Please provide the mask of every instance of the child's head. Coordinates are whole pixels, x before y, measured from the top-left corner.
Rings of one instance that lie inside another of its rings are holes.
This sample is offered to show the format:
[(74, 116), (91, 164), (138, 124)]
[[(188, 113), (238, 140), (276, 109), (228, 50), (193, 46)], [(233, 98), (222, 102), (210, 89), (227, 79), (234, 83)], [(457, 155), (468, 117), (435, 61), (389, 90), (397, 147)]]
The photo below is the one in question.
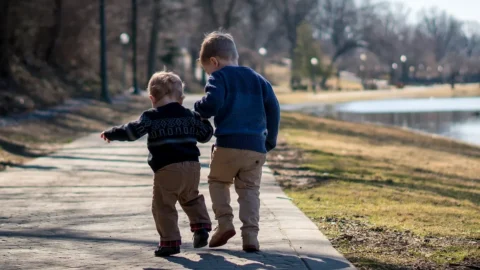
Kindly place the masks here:
[(223, 67), (227, 65), (236, 65), (238, 60), (238, 54), (235, 43), (233, 38), (230, 34), (218, 31), (207, 34), (202, 43), (200, 52), (200, 56), (199, 60), (205, 71), (210, 74)]
[(148, 90), (153, 106), (161, 101), (176, 102), (182, 103), (184, 98), (183, 90), (185, 86), (179, 76), (172, 72), (162, 71), (153, 74), (148, 84)]

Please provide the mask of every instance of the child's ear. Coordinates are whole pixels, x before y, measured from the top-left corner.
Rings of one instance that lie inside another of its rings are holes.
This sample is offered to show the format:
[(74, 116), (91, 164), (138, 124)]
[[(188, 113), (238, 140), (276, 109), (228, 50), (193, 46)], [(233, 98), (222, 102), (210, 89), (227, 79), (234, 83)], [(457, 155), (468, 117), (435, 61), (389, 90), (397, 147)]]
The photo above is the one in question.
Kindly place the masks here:
[(149, 95), (150, 101), (151, 99), (152, 104), (155, 104), (157, 101), (155, 97), (151, 95)]
[(211, 64), (216, 67), (220, 66), (219, 65), (219, 61), (214, 57), (211, 57), (210, 60)]

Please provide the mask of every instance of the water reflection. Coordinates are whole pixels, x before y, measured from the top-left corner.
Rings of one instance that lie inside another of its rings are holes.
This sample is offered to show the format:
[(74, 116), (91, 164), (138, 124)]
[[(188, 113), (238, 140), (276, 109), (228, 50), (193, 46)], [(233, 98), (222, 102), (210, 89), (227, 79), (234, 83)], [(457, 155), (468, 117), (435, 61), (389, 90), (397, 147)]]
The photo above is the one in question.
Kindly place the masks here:
[(430, 99), (409, 99), (387, 100), (359, 101), (336, 105), (310, 103), (282, 105), (282, 111), (297, 111), (321, 117), (330, 117), (347, 121), (363, 123), (364, 122), (375, 123), (385, 125), (393, 125), (445, 136), (471, 143), (480, 145), (480, 98), (452, 98)]
[(480, 145), (480, 120), (478, 117), (477, 119), (473, 119), (464, 123), (458, 124), (454, 124), (450, 127), (449, 131), (444, 134), (446, 136), (459, 139), (467, 142), (475, 144)]
[(356, 102), (338, 105), (335, 109), (334, 116), (339, 119), (354, 122), (365, 122), (398, 126), (427, 132), (437, 134), (480, 145), (480, 98), (453, 98), (433, 100), (429, 99), (409, 100), (395, 100)]
[(364, 122), (397, 126), (433, 133), (458, 139), (473, 143), (480, 144), (480, 120), (478, 120), (474, 112), (440, 112), (418, 113), (375, 113), (375, 114), (340, 112), (336, 113), (337, 118), (342, 120), (361, 123)]

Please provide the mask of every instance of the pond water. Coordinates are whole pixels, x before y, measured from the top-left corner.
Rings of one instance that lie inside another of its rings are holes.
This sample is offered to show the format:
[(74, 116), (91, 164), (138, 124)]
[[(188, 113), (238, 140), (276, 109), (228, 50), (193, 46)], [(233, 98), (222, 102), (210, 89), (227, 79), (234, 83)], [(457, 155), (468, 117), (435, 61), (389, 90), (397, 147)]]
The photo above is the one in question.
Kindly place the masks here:
[(385, 100), (362, 101), (340, 104), (333, 106), (329, 105), (307, 104), (285, 105), (281, 109), (288, 111), (300, 111), (311, 114), (322, 116), (331, 116), (342, 120), (354, 122), (364, 122), (398, 126), (440, 135), (470, 143), (480, 145), (480, 97), (474, 97), (470, 98), (451, 98), (407, 99)]
[(354, 102), (342, 104), (335, 106), (335, 113), (338, 119), (356, 122), (366, 122), (398, 126), (445, 136), (464, 141), (470, 143), (480, 145), (480, 98), (442, 98), (436, 99), (432, 98), (430, 99), (410, 99), (367, 101)]

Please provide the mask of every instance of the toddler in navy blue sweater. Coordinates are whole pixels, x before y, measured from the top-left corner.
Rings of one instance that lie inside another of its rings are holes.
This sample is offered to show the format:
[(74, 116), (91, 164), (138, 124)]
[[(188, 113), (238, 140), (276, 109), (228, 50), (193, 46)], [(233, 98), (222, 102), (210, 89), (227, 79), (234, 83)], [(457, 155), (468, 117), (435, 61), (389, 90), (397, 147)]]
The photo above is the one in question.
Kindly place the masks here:
[(240, 207), (239, 217), (243, 224), (241, 228), (243, 244), (243, 249), (248, 252), (254, 252), (259, 250), (258, 234), (259, 230), (259, 210), (260, 206), (259, 191), (263, 165), (266, 159), (266, 153), (276, 146), (280, 115), (279, 105), (271, 85), (267, 80), (253, 70), (247, 67), (238, 66), (238, 53), (232, 35), (220, 32), (213, 32), (206, 36), (202, 44), (200, 54), (200, 62), (203, 68), (210, 76), (205, 87), (206, 95), (199, 101), (195, 103), (195, 110), (204, 118), (214, 117), (216, 142), (212, 150), (212, 158), (209, 177), (209, 187), (215, 216), (218, 221), (218, 227), (210, 242), (210, 247), (217, 247), (226, 244), (228, 240), (236, 234), (233, 224), (233, 213), (230, 203), (229, 186), (234, 183)]

